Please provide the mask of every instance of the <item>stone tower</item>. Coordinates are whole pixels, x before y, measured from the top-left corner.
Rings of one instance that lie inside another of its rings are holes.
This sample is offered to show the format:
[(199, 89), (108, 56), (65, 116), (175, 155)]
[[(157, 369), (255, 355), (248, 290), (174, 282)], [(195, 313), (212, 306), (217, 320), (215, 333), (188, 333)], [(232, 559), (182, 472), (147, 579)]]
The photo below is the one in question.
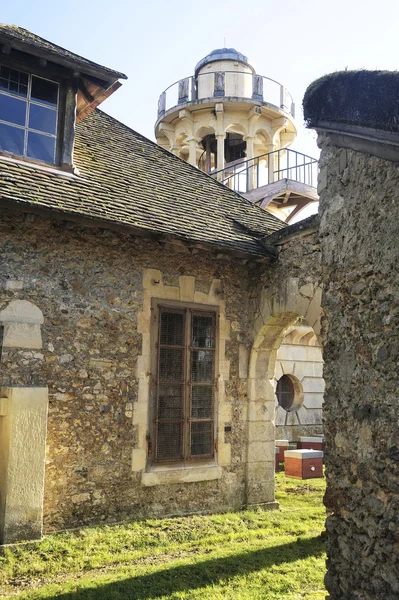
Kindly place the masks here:
[[(292, 97), (285, 87), (276, 81), (256, 73), (244, 55), (232, 48), (221, 48), (213, 51), (197, 63), (194, 70), (194, 75), (184, 78), (170, 86), (160, 95), (155, 133), (158, 144), (261, 205), (285, 220), (311, 201), (318, 200), (313, 186), (314, 172), (317, 161), (288, 149), (295, 139), (297, 131), (294, 120), (295, 106)], [(307, 189), (298, 189), (298, 183), (304, 184)], [(287, 180), (292, 181), (297, 185), (286, 185)]]

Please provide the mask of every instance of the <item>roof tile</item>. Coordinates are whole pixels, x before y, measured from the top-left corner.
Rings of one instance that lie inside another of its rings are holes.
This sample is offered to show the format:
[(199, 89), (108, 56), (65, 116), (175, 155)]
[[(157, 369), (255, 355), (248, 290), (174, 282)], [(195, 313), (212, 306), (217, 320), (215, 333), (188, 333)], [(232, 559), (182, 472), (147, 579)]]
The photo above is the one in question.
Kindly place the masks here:
[(67, 214), (84, 216), (108, 223), (132, 226), (144, 232), (169, 235), (185, 240), (255, 255), (263, 255), (267, 253), (262, 245), (261, 238), (287, 225), (278, 219), (200, 171), (98, 109), (77, 125), (74, 159), (80, 173), (80, 177), (65, 177), (20, 163), (0, 160), (0, 197), (29, 205), (50, 208)]

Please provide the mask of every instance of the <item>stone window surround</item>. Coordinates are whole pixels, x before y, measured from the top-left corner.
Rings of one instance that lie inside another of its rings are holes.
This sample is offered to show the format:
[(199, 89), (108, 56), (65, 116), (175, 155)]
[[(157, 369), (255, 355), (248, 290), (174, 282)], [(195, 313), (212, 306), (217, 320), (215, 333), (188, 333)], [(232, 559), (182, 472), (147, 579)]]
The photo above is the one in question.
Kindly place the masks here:
[[(153, 425), (151, 429), (152, 454), (151, 459), (152, 467), (167, 466), (171, 467), (173, 463), (179, 468), (185, 463), (189, 466), (206, 462), (214, 463), (215, 451), (215, 442), (218, 438), (217, 425), (218, 392), (215, 379), (218, 373), (217, 367), (218, 363), (219, 317), (219, 306), (208, 306), (185, 302), (153, 298), (151, 314), (151, 362), (151, 373), (157, 373), (159, 357), (158, 353), (159, 331), (161, 327), (160, 316), (160, 310), (166, 308), (168, 312), (175, 310), (179, 311), (184, 310), (184, 331), (186, 335), (187, 328), (187, 310), (194, 312), (203, 311), (207, 316), (212, 315), (215, 340), (213, 359), (213, 368), (214, 372), (212, 388), (214, 397), (212, 415), (211, 419), (213, 432), (212, 451), (204, 456), (191, 455), (189, 448), (190, 444), (183, 434), (183, 457), (170, 460), (156, 459), (156, 434)], [(150, 394), (150, 423), (152, 423), (156, 413), (156, 379), (154, 376), (151, 381)], [(186, 421), (190, 409), (185, 398), (183, 410), (184, 421)], [(189, 348), (185, 343), (185, 358), (184, 363), (189, 362)], [(187, 387), (187, 373), (184, 372), (184, 387)]]
[[(138, 331), (142, 336), (142, 353), (137, 360), (138, 398), (133, 410), (133, 424), (138, 428), (138, 443), (132, 454), (132, 470), (141, 481), (141, 485), (148, 487), (159, 485), (205, 481), (220, 479), (223, 473), (223, 468), (231, 464), (231, 445), (224, 442), (224, 426), (231, 422), (232, 412), (231, 404), (226, 401), (225, 390), (225, 382), (229, 380), (230, 363), (225, 357), (225, 342), (230, 339), (230, 321), (226, 320), (225, 303), (220, 294), (220, 280), (213, 279), (208, 293), (195, 291), (195, 276), (179, 276), (179, 286), (169, 286), (164, 284), (161, 271), (154, 269), (143, 269), (143, 286), (144, 294), (143, 311), (138, 314)], [(217, 420), (218, 450), (214, 461), (195, 462), (195, 465), (169, 466), (148, 464), (147, 434), (150, 428), (149, 416), (151, 357), (151, 304), (153, 299), (185, 302), (218, 307), (220, 318), (218, 348), (218, 389)]]

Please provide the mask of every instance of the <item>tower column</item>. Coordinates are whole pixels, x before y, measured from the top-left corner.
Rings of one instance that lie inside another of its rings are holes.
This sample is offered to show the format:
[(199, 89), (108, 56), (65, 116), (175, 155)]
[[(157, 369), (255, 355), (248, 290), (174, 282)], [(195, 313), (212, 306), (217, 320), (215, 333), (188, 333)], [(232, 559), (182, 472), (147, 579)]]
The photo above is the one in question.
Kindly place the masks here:
[[(217, 161), (216, 170), (219, 171), (223, 170), (225, 165), (224, 149), (225, 133), (216, 133), (215, 138), (216, 136), (217, 144)], [(221, 172), (218, 176), (218, 180), (222, 179), (222, 174)]]
[[(275, 154), (270, 157), (268, 157), (268, 182), (269, 184), (274, 182), (276, 176), (274, 172), (277, 167), (274, 165), (276, 165), (277, 155)], [(272, 144), (268, 144), (268, 151), (269, 153), (273, 152), (277, 149), (277, 145)]]
[(188, 161), (191, 165), (196, 166), (197, 166), (197, 139), (193, 137), (192, 138), (188, 138), (187, 140), (189, 144), (189, 156)]
[(247, 160), (252, 161), (248, 163), (247, 180), (247, 191), (254, 189), (255, 185), (256, 172), (258, 167), (255, 163), (254, 158), (254, 137), (250, 136), (246, 136), (244, 139), (246, 142), (246, 150)]

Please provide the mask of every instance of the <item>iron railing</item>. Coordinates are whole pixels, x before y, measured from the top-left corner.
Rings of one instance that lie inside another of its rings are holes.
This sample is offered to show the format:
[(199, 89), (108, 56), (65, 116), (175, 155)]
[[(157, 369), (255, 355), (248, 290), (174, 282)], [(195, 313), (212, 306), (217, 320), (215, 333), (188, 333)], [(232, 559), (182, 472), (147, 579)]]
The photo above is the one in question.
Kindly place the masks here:
[(261, 155), (255, 158), (233, 163), (218, 171), (211, 172), (210, 175), (235, 191), (245, 193), (253, 189), (284, 179), (288, 179), (314, 187), (316, 186), (318, 170), (318, 160), (302, 153), (289, 149), (280, 149), (269, 153)]
[[(278, 107), (295, 118), (295, 105), (292, 97), (288, 90), (280, 83), (270, 78), (260, 75), (242, 71), (212, 71), (204, 73), (199, 73), (197, 77), (190, 76), (177, 81), (164, 90), (158, 100), (158, 119), (162, 117), (165, 112), (184, 103), (194, 102), (204, 97), (199, 89), (200, 85), (199, 78), (213, 76), (213, 82), (211, 86), (211, 93), (209, 97), (218, 97), (237, 96), (235, 88), (237, 82), (236, 78), (231, 78), (230, 82), (226, 75), (238, 75), (241, 79), (241, 87), (251, 91), (247, 95), (238, 96), (256, 100), (265, 101)], [(199, 97), (199, 90), (202, 95)]]

